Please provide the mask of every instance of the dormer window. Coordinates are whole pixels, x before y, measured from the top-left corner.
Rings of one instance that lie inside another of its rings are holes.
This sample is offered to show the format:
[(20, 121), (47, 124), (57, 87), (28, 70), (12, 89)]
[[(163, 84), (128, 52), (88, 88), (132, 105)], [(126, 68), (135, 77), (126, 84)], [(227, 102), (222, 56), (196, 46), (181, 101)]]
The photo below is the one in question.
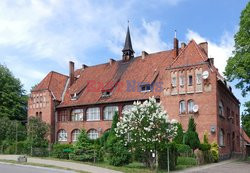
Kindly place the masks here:
[(111, 94), (111, 92), (109, 91), (103, 91), (102, 93), (102, 97), (109, 97)]
[(149, 84), (145, 84), (147, 85), (141, 85), (141, 92), (150, 92), (151, 90), (151, 85)]
[(77, 100), (77, 93), (75, 93), (71, 95), (71, 100)]

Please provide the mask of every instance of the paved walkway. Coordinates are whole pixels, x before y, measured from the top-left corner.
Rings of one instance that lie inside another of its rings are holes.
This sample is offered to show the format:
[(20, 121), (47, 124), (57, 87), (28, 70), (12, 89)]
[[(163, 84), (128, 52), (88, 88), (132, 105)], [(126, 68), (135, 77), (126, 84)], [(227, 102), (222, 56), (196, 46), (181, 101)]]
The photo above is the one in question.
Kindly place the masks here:
[(250, 173), (250, 163), (245, 162), (241, 162), (234, 160), (228, 160), (226, 161), (222, 161), (218, 163), (210, 164), (187, 169), (180, 171), (174, 171), (174, 173)]
[[(121, 173), (121, 172), (108, 169), (94, 166), (89, 165), (80, 163), (76, 163), (64, 161), (60, 161), (54, 160), (44, 159), (28, 157), (28, 163), (35, 163), (39, 164), (50, 165), (63, 168), (68, 168), (74, 170), (81, 171), (85, 171), (91, 173)], [(18, 155), (0, 155), (0, 159), (3, 160), (13, 160), (17, 161)]]

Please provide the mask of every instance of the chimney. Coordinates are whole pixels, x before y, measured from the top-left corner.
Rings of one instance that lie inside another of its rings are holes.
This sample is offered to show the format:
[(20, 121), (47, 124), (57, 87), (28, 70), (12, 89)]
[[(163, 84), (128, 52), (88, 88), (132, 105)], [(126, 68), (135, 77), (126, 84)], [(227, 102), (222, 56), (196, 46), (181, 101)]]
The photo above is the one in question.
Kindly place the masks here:
[(109, 62), (110, 64), (111, 65), (116, 62), (115, 60), (111, 58)]
[(88, 66), (86, 64), (82, 64), (82, 70), (86, 69)]
[(70, 61), (69, 64), (69, 73), (70, 83), (70, 87), (74, 82), (75, 78), (74, 77), (74, 62)]
[(210, 63), (214, 65), (214, 58), (209, 58)]
[(184, 49), (186, 47), (186, 43), (182, 42), (181, 45), (181, 49)]
[(178, 48), (179, 50), (178, 44), (178, 40), (175, 36), (174, 41), (174, 57), (175, 59), (178, 55)]
[(208, 43), (207, 42), (203, 42), (198, 45), (202, 48), (206, 55), (208, 55)]
[(146, 59), (144, 58), (149, 54), (145, 51), (142, 51), (142, 59)]

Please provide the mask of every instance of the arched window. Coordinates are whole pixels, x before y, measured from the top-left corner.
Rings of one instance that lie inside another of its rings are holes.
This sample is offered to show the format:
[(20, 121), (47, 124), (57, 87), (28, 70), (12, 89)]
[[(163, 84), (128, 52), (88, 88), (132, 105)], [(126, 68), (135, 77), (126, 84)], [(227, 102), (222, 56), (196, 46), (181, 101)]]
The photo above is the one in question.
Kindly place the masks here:
[(67, 141), (67, 132), (63, 129), (62, 129), (58, 131), (58, 141)]
[(219, 144), (220, 146), (224, 146), (224, 133), (223, 129), (220, 129), (219, 134)]
[(92, 108), (88, 108), (87, 111), (87, 121), (91, 121), (100, 120), (100, 111), (99, 107), (96, 107)]
[(193, 113), (194, 100), (193, 102), (193, 100), (188, 100), (188, 113)]
[(104, 120), (112, 120), (115, 113), (116, 112), (118, 111), (118, 106), (108, 106), (104, 108)]
[(220, 99), (219, 104), (219, 114), (220, 116), (224, 116), (224, 108), (223, 103)]
[(97, 139), (99, 136), (98, 131), (94, 129), (90, 129), (88, 132), (88, 137), (91, 139)]
[(74, 109), (71, 114), (71, 120), (74, 121), (83, 121), (83, 109)]
[(181, 114), (185, 114), (186, 112), (186, 107), (184, 99), (183, 101), (182, 99), (179, 103), (179, 113)]
[(77, 141), (78, 138), (80, 134), (80, 130), (78, 129), (76, 129), (72, 131), (72, 140), (73, 142)]

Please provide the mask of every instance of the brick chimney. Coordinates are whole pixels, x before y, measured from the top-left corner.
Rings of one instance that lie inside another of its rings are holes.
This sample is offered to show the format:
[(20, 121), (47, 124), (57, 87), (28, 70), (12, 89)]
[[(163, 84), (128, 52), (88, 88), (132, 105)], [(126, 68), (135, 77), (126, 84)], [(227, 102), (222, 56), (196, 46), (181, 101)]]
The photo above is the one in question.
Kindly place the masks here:
[(69, 64), (69, 73), (70, 83), (70, 87), (74, 82), (75, 78), (74, 77), (74, 62), (70, 61)]
[(175, 59), (178, 55), (178, 53), (179, 49), (178, 51), (179, 47), (178, 48), (179, 45), (178, 40), (175, 36), (174, 41), (174, 57)]
[(208, 43), (207, 42), (203, 42), (198, 45), (202, 48), (206, 55), (208, 55)]

